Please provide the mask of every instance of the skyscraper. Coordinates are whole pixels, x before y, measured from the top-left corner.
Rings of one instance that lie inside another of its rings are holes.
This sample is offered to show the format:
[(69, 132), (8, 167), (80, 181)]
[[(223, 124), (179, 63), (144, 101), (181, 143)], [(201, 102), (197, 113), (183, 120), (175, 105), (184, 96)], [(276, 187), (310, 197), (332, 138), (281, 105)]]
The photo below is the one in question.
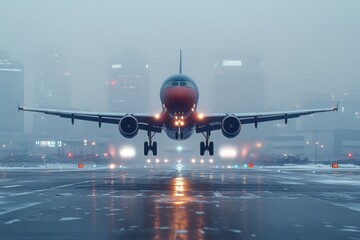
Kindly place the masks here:
[[(69, 109), (71, 106), (71, 82), (70, 80), (71, 76), (67, 69), (66, 58), (62, 55), (56, 53), (54, 54), (44, 54), (40, 60), (40, 66), (39, 66), (35, 81), (35, 103), (37, 107), (42, 108), (65, 109)], [(56, 137), (63, 136), (65, 128), (63, 127), (64, 123), (61, 119), (46, 115), (36, 114), (34, 117), (34, 130), (37, 135), (42, 136), (47, 136)]]
[(214, 106), (214, 111), (229, 112), (240, 111), (244, 112), (247, 111), (253, 112), (254, 111), (260, 111), (264, 110), (265, 100), (264, 93), (265, 95), (264, 77), (262, 71), (262, 62), (258, 57), (252, 56), (243, 57), (239, 56), (228, 56), (222, 57), (214, 64), (215, 83)]
[(149, 66), (142, 56), (136, 52), (132, 51), (125, 51), (117, 60), (113, 61), (109, 65), (107, 86), (108, 84), (108, 107), (109, 111), (120, 112), (147, 112), (149, 107), (149, 88), (150, 84), (149, 79)]
[(24, 98), (24, 69), (22, 64), (9, 58), (8, 54), (6, 52), (0, 51), (0, 135), (8, 135), (19, 134), (23, 133), (24, 127), (24, 118), (23, 113), (18, 113), (16, 106), (16, 102), (23, 106)]

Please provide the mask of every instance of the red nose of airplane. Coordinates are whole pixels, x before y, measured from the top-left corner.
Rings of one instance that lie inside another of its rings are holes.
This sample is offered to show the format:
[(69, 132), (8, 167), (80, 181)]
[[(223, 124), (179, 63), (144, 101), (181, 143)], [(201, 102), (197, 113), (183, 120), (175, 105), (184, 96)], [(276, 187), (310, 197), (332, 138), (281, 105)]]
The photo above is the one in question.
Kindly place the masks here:
[(170, 114), (176, 115), (177, 114), (186, 115), (191, 112), (191, 110), (196, 102), (196, 93), (194, 89), (186, 87), (174, 87), (166, 89), (165, 88), (164, 95), (164, 104)]

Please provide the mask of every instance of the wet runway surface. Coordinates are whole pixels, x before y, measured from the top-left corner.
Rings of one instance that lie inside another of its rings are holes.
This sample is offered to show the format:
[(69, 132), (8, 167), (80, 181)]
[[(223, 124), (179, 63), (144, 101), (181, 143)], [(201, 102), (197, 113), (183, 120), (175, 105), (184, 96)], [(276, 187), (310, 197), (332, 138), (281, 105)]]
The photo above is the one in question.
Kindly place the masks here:
[(0, 239), (229, 239), (360, 239), (360, 168), (342, 168), (336, 169), (315, 167), (309, 168), (276, 167), (272, 168), (183, 170), (180, 176), (175, 169), (170, 167), (161, 169), (138, 169), (60, 170), (56, 169), (0, 170)]

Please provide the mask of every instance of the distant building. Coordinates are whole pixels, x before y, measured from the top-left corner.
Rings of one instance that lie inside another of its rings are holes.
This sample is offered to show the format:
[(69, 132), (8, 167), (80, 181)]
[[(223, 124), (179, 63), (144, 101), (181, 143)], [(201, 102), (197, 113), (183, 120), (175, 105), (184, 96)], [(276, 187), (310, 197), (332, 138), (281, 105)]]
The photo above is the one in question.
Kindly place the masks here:
[(353, 158), (360, 159), (360, 130), (356, 129), (338, 128), (340, 129), (321, 129), (301, 131), (297, 131), (291, 134), (281, 134), (267, 137), (265, 141), (266, 145), (266, 152), (269, 153), (283, 155), (300, 155), (308, 157), (311, 161), (316, 162), (349, 158), (349, 159)]
[(0, 51), (0, 135), (3, 137), (9, 136), (10, 137), (15, 134), (20, 134), (24, 132), (24, 117), (23, 113), (18, 113), (16, 105), (17, 101), (21, 105), (23, 105), (24, 99), (24, 68), (22, 64), (9, 58), (8, 53)]
[(214, 107), (214, 111), (219, 112), (217, 111), (226, 112), (251, 111), (251, 112), (264, 110), (265, 106), (265, 83), (264, 76), (262, 72), (262, 63), (259, 58), (252, 56), (245, 57), (237, 56), (229, 56), (220, 58), (214, 65), (215, 82)]
[(109, 64), (107, 86), (108, 84), (108, 107), (109, 111), (130, 113), (135, 112), (148, 112), (149, 110), (150, 91), (149, 87), (150, 85), (149, 66), (142, 56), (132, 52), (127, 52), (117, 59)]
[[(39, 66), (35, 81), (35, 103), (36, 107), (41, 108), (64, 109), (69, 109), (71, 106), (71, 75), (67, 69), (66, 57), (58, 54), (45, 54), (40, 61), (41, 66)], [(66, 133), (66, 129), (64, 126), (64, 120), (57, 117), (41, 114), (34, 114), (34, 131), (37, 136), (48, 137), (62, 137)]]

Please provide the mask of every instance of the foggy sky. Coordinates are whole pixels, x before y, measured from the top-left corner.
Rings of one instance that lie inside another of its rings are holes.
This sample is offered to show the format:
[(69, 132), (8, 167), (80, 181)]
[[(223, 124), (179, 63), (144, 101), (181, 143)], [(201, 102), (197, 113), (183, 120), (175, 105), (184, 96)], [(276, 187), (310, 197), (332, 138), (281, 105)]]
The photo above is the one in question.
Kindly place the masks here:
[(199, 107), (205, 106), (212, 93), (207, 85), (212, 85), (213, 77), (213, 64), (217, 55), (226, 52), (235, 52), (260, 55), (264, 62), (263, 71), (265, 76), (267, 105), (274, 106), (297, 102), (311, 94), (323, 90), (339, 94), (350, 91), (353, 95), (360, 90), (360, 13), (360, 1), (327, 0), (275, 1), (271, 0), (239, 1), (186, 1), (143, 1), (137, 0), (131, 1), (109, 0), (105, 1), (83, 0), (0, 0), (0, 50), (6, 50), (12, 58), (23, 62), (25, 69), (25, 105), (31, 107), (34, 103), (34, 81), (39, 54), (45, 51), (53, 52), (57, 51), (67, 57), (69, 70), (72, 74), (72, 95), (74, 107), (85, 108), (99, 111), (106, 110), (106, 64), (125, 48), (132, 47), (140, 49), (148, 58), (151, 69), (151, 82), (152, 105), (160, 110), (159, 89), (162, 82), (166, 77), (178, 71), (178, 50), (183, 48), (184, 72), (194, 78), (200, 89), (200, 100)]

